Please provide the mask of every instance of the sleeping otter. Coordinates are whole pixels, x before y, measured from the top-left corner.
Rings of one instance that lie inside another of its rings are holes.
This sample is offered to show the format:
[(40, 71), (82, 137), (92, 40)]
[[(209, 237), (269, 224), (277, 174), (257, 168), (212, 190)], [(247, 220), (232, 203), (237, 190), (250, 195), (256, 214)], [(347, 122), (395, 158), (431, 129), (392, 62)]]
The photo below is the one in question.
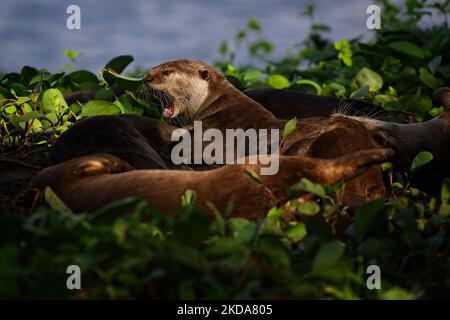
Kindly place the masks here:
[(165, 146), (170, 144), (171, 132), (176, 128), (156, 119), (129, 114), (131, 115), (107, 116), (98, 116), (86, 118), (75, 124), (68, 130), (61, 135), (49, 152), (49, 164), (52, 165), (78, 157), (96, 153), (109, 153), (117, 156), (131, 164), (134, 168), (141, 169), (165, 169), (173, 166)]
[(328, 117), (335, 113), (357, 116), (370, 116), (375, 115), (380, 116), (386, 114), (385, 110), (380, 107), (361, 100), (353, 99), (342, 99), (332, 96), (320, 96), (284, 89), (277, 89), (265, 88), (263, 89), (255, 89), (244, 91), (245, 94), (263, 106), (273, 114), (276, 118), (288, 120), (295, 117), (299, 119), (315, 117)]
[(162, 170), (136, 170), (126, 162), (115, 156), (108, 154), (96, 154), (76, 158), (42, 170), (31, 182), (31, 187), (42, 189), (49, 185), (66, 205), (75, 212), (91, 211), (116, 200), (129, 196), (137, 196), (145, 198), (153, 208), (169, 213), (176, 213), (180, 204), (180, 197), (188, 188), (196, 192), (198, 203), (202, 206), (212, 203), (217, 209), (223, 211), (230, 200), (233, 202), (235, 209), (232, 215), (249, 219), (257, 219), (264, 216), (271, 207), (283, 205), (288, 199), (287, 189), (304, 177), (321, 184), (327, 185), (359, 175), (368, 165), (381, 162), (393, 153), (390, 149), (370, 149), (356, 152), (334, 159), (321, 159), (298, 156), (280, 156), (280, 170), (277, 175), (260, 176), (260, 182), (255, 181), (245, 170), (259, 170), (262, 164), (244, 165), (227, 165), (217, 169), (204, 171)]

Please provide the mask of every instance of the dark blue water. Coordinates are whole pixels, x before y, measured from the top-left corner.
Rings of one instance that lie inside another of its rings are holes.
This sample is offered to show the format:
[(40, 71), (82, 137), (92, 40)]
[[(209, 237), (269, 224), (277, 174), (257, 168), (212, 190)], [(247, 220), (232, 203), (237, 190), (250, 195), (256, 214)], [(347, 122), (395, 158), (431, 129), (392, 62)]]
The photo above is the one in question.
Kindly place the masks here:
[[(219, 57), (217, 50), (219, 43), (223, 40), (233, 38), (237, 30), (245, 26), (249, 16), (254, 16), (260, 21), (263, 29), (263, 36), (273, 42), (277, 48), (273, 56), (281, 56), (303, 40), (308, 33), (309, 25), (308, 19), (301, 15), (311, 0), (230, 0), (226, 1), (202, 0), (191, 1), (183, 0), (115, 0), (105, 1), (83, 0), (0, 0), (0, 71), (17, 71), (24, 65), (45, 67), (54, 72), (70, 61), (62, 55), (65, 48), (80, 51), (84, 54), (77, 61), (77, 68), (86, 68), (94, 71), (103, 66), (110, 58), (122, 54), (132, 54), (138, 66), (147, 67), (169, 59), (182, 58), (197, 58), (212, 62)], [(316, 9), (316, 21), (328, 23), (333, 28), (328, 37), (336, 40), (371, 34), (366, 28), (366, 7), (374, 1), (366, 0), (349, 0), (343, 1), (323, 0), (314, 2)], [(71, 3), (81, 6), (81, 30), (68, 30), (66, 26), (66, 9)], [(240, 56), (241, 61), (246, 57)]]

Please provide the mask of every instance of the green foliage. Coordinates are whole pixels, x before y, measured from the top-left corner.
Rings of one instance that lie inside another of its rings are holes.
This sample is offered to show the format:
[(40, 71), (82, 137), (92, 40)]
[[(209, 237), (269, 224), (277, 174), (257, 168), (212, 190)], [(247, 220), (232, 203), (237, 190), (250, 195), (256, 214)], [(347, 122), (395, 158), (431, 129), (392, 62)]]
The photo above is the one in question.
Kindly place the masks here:
[[(450, 214), (450, 181), (448, 177), (438, 189), (439, 194), (427, 194), (410, 186), (411, 175), (432, 160), (430, 152), (420, 152), (414, 160), (409, 173), (396, 172), (392, 164), (383, 166), (394, 192), (391, 197), (370, 202), (359, 207), (354, 215), (341, 205), (340, 197), (346, 185), (342, 182), (325, 188), (304, 178), (289, 189), (290, 207), (275, 207), (257, 221), (229, 217), (233, 205), (223, 212), (216, 211), (211, 203), (212, 220), (197, 206), (194, 192), (188, 189), (180, 200), (181, 208), (177, 216), (171, 216), (154, 210), (143, 200), (132, 198), (124, 199), (89, 213), (74, 215), (51, 189), (47, 189), (38, 209), (30, 216), (0, 213), (0, 296), (7, 298), (66, 298), (89, 299), (99, 298), (218, 299), (282, 298), (303, 299), (392, 299), (441, 298), (450, 295), (450, 243), (448, 239), (448, 218)], [(263, 28), (255, 18), (250, 18), (244, 29), (238, 31), (233, 41), (220, 43), (221, 60), (215, 64), (239, 90), (266, 87), (283, 88), (322, 95), (359, 98), (380, 105), (393, 114), (396, 121), (410, 122), (427, 120), (444, 112), (443, 106), (433, 105), (430, 97), (434, 88), (450, 83), (450, 37), (447, 20), (449, 2), (409, 1), (402, 7), (380, 0), (383, 14), (382, 27), (367, 44), (357, 39), (344, 39), (335, 43), (323, 37), (331, 28), (314, 20), (314, 6), (310, 5), (304, 14), (311, 22), (311, 33), (307, 40), (288, 55), (278, 60), (271, 57), (274, 47), (263, 35)], [(160, 118), (159, 104), (140, 96), (143, 70), (139, 68), (124, 76), (123, 71), (134, 59), (130, 56), (121, 56), (111, 60), (96, 74), (86, 70), (54, 73), (26, 66), (19, 71), (0, 75), (0, 151), (44, 157), (45, 152), (64, 131), (81, 118), (101, 114), (133, 113)], [(80, 265), (82, 272), (82, 291), (71, 291), (66, 288), (66, 267), (73, 264)], [(382, 290), (368, 290), (366, 286), (366, 266), (379, 264), (382, 275)], [(63, 95), (80, 90), (97, 90), (96, 98), (88, 103), (67, 105)], [(425, 26), (420, 23), (431, 9), (444, 17), (443, 22)], [(252, 64), (238, 65), (234, 61), (243, 49)], [(286, 123), (283, 138), (291, 135), (297, 123), (295, 119)], [(69, 50), (64, 53), (74, 63), (81, 54)], [(262, 183), (257, 173), (247, 170), (250, 179)]]
[[(74, 122), (86, 116), (131, 113), (160, 118), (160, 108), (158, 102), (146, 100), (140, 97), (142, 90), (142, 78), (119, 75), (134, 59), (130, 56), (120, 56), (113, 59), (99, 72), (100, 81), (93, 72), (85, 70), (78, 70), (68, 74), (62, 73), (51, 74), (45, 69), (40, 70), (27, 66), (22, 69), (20, 73), (9, 73), (2, 76), (0, 80), (0, 147), (3, 152), (19, 149), (25, 146), (33, 146), (40, 145), (45, 148), (51, 145), (61, 133), (68, 129)], [(97, 90), (95, 99), (84, 104), (76, 103), (68, 106), (64, 98), (66, 94), (85, 90)], [(66, 52), (67, 56), (74, 59), (79, 56), (72, 52)], [(125, 92), (117, 97), (116, 92)]]

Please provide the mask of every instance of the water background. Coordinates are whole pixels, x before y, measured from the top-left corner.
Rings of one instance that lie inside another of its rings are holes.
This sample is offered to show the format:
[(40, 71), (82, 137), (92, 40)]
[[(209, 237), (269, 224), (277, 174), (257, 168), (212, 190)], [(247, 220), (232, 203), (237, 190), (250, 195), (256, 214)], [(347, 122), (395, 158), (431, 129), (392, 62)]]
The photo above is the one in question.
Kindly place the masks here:
[[(146, 68), (171, 59), (184, 58), (196, 58), (211, 62), (219, 58), (217, 48), (222, 40), (233, 39), (238, 29), (245, 27), (248, 17), (253, 16), (260, 21), (263, 31), (263, 36), (274, 43), (275, 47), (274, 57), (282, 56), (307, 37), (310, 21), (301, 14), (312, 0), (113, 0), (105, 1), (81, 0), (0, 0), (0, 71), (18, 71), (25, 65), (48, 69), (53, 72), (70, 62), (63, 54), (64, 48), (80, 51), (83, 55), (77, 60), (77, 68), (83, 68), (95, 71), (102, 67), (112, 57), (123, 54), (132, 54), (135, 59), (134, 64)], [(336, 40), (364, 35), (368, 39), (371, 32), (366, 29), (367, 7), (374, 2), (370, 0), (322, 0), (313, 2), (316, 8), (315, 21), (327, 23), (333, 28), (327, 37)], [(66, 8), (71, 4), (79, 5), (81, 9), (81, 30), (68, 30), (66, 26)]]

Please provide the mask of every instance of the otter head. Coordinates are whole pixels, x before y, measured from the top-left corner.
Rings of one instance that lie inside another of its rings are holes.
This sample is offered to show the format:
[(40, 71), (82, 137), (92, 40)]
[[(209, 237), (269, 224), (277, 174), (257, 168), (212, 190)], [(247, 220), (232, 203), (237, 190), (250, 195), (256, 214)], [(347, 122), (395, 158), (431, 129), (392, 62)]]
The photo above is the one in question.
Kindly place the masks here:
[(209, 94), (209, 84), (213, 79), (223, 78), (213, 67), (199, 60), (176, 60), (164, 63), (152, 68), (144, 78), (144, 82), (146, 86), (154, 95), (160, 99), (163, 110), (163, 116), (172, 118), (184, 113), (190, 120), (198, 112), (207, 99)]

